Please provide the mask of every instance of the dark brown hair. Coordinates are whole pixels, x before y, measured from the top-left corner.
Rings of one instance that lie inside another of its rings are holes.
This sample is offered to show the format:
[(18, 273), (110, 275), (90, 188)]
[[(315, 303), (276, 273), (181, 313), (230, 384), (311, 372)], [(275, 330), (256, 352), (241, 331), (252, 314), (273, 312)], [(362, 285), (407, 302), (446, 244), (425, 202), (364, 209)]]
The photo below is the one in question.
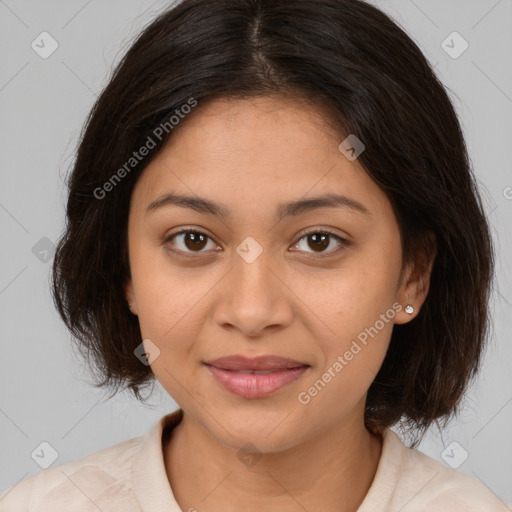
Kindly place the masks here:
[(220, 97), (247, 98), (275, 94), (303, 99), (324, 109), (340, 131), (340, 143), (347, 134), (355, 134), (367, 146), (358, 160), (392, 203), (401, 230), (404, 264), (408, 262), (418, 241), (428, 243), (428, 233), (435, 234), (437, 249), (428, 296), (417, 317), (406, 324), (394, 326), (390, 346), (384, 362), (368, 392), (365, 420), (369, 428), (391, 426), (399, 421), (422, 433), (434, 421), (448, 419), (456, 412), (465, 389), (478, 368), (488, 332), (488, 303), (494, 264), (492, 243), (457, 115), (444, 88), (416, 44), (384, 13), (361, 0), (186, 0), (160, 14), (134, 41), (96, 102), (85, 123), (70, 179), (66, 229), (58, 245), (53, 268), (53, 294), (56, 306), (100, 380), (97, 385), (119, 390), (123, 385), (141, 399), (140, 389), (155, 380), (151, 369), (134, 356), (134, 349), (142, 342), (138, 321), (127, 307), (123, 286), (129, 275), (126, 232), (130, 198), (136, 180), (173, 132), (169, 129), (160, 140), (153, 136), (156, 147), (101, 198), (98, 192), (155, 131), (191, 99), (200, 105)]

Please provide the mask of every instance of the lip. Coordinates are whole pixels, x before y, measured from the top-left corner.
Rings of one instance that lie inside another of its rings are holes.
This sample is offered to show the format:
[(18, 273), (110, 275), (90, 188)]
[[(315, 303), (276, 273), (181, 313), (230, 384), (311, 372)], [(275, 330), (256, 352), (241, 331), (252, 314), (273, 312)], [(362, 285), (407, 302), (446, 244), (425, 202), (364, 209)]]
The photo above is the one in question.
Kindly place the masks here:
[(295, 368), (301, 366), (310, 366), (306, 363), (273, 355), (260, 356), (253, 358), (240, 355), (235, 355), (221, 358), (206, 362), (205, 364), (221, 369), (234, 371), (253, 370), (278, 370)]
[[(311, 365), (289, 359), (276, 356), (262, 356), (255, 358), (249, 358), (242, 356), (231, 356), (204, 363), (215, 379), (233, 394), (246, 398), (260, 398), (271, 395), (299, 378)], [(256, 373), (249, 373), (252, 371), (268, 371), (269, 373), (260, 374)]]

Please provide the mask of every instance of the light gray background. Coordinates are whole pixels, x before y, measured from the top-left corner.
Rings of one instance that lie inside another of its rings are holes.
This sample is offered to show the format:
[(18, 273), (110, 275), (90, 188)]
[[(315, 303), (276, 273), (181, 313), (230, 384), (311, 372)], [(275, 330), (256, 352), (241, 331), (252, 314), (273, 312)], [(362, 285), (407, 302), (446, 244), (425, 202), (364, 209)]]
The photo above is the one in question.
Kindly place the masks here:
[[(2, 237), (0, 269), (1, 354), (0, 363), (0, 491), (41, 470), (29, 455), (43, 441), (49, 442), (60, 455), (53, 465), (73, 460), (126, 439), (142, 435), (162, 416), (177, 406), (158, 383), (151, 399), (152, 409), (141, 405), (125, 394), (104, 403), (105, 393), (87, 384), (87, 375), (79, 359), (73, 356), (68, 335), (51, 302), (48, 283), (51, 260), (43, 263), (31, 250), (44, 236), (54, 243), (63, 227), (65, 194), (63, 179), (71, 165), (79, 132), (97, 94), (107, 82), (112, 65), (118, 62), (133, 36), (170, 2), (123, 0), (44, 0), (0, 0), (0, 128), (1, 150), (0, 222)], [(460, 116), (497, 244), (497, 289), (493, 297), (493, 338), (481, 374), (468, 395), (462, 416), (440, 435), (434, 428), (419, 448), (443, 463), (442, 451), (455, 440), (470, 456), (458, 469), (479, 479), (504, 500), (512, 504), (512, 392), (510, 331), (512, 327), (511, 240), (509, 225), (512, 209), (511, 119), (512, 115), (512, 0), (382, 0), (375, 3), (388, 13), (411, 35), (432, 63), (450, 93)], [(48, 59), (42, 59), (30, 46), (43, 30), (49, 32), (60, 46)], [(461, 56), (453, 60), (440, 45), (455, 30), (470, 44)]]

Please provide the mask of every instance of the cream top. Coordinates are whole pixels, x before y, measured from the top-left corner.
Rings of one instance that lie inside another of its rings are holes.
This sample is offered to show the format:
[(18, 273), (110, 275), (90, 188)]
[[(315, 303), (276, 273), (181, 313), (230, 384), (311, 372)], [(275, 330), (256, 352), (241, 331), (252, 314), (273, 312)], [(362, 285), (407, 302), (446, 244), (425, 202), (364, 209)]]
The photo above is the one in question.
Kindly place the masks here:
[[(182, 511), (176, 501), (166, 473), (162, 445), (162, 433), (172, 431), (182, 418), (182, 409), (164, 416), (143, 436), (131, 439), (106, 448), (74, 461), (48, 468), (23, 480), (0, 494), (0, 512), (115, 512), (191, 512), (193, 508)], [(512, 507), (508, 506), (483, 485), (479, 480), (447, 467), (419, 451), (407, 447), (393, 431), (386, 429), (383, 433), (383, 448), (375, 478), (358, 512), (512, 512)]]

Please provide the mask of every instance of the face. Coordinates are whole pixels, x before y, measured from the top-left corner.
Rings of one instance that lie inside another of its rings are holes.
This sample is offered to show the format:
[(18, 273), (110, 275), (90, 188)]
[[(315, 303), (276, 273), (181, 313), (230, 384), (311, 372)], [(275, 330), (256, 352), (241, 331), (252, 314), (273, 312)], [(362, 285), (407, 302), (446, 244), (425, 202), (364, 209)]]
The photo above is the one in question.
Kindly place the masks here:
[[(424, 296), (412, 287), (413, 266), (407, 268), (401, 281), (402, 251), (399, 228), (390, 203), (383, 191), (371, 180), (357, 160), (350, 161), (338, 148), (343, 139), (323, 122), (318, 110), (296, 101), (267, 97), (248, 100), (219, 100), (196, 108), (139, 178), (131, 198), (128, 233), (131, 281), (126, 284), (126, 295), (138, 317), (145, 348), (151, 354), (156, 346), (160, 352), (150, 365), (156, 377), (181, 408), (219, 442), (237, 448), (250, 440), (264, 453), (288, 448), (333, 429), (363, 428), (365, 395), (386, 354), (394, 323), (403, 323), (413, 318), (403, 310), (411, 302), (418, 309)], [(265, 376), (213, 369), (205, 363), (236, 354), (250, 358), (271, 355), (295, 361), (295, 370), (281, 369)], [(170, 199), (171, 194), (191, 197), (179, 203)], [(328, 197), (340, 196), (329, 205)]]

